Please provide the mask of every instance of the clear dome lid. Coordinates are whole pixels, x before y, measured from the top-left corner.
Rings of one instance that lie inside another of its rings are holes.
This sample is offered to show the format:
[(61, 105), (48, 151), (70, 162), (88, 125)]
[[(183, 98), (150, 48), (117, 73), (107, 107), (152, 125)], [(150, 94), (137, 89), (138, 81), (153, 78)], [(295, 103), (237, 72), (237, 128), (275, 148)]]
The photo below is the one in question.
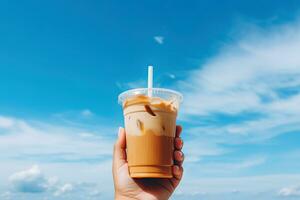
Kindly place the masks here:
[[(159, 98), (160, 98), (165, 101), (175, 102), (179, 105), (183, 100), (183, 98), (182, 94), (176, 91), (168, 89), (160, 88), (152, 88), (152, 96), (150, 97)], [(147, 88), (138, 88), (136, 89), (132, 89), (121, 93), (118, 97), (118, 103), (121, 105), (123, 105), (125, 101), (129, 98), (139, 95), (143, 95), (147, 96), (148, 94), (149, 89)]]

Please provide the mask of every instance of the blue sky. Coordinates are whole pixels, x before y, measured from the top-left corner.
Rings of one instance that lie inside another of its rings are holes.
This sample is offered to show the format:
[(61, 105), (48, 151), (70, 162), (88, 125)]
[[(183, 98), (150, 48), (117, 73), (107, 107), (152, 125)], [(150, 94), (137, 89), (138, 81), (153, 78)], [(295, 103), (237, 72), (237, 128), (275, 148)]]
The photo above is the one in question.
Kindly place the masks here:
[(295, 1), (277, 1), (143, 1), (53, 1), (49, 2), (31, 1), (0, 1), (0, 199), (112, 199), (113, 187), (111, 175), (111, 152), (117, 129), (123, 123), (121, 107), (117, 103), (117, 95), (127, 89), (146, 86), (147, 65), (154, 64), (155, 76), (155, 86), (179, 90), (184, 96), (184, 102), (181, 108), (178, 122), (184, 126), (183, 137), (185, 141), (184, 151), (186, 155), (184, 179), (172, 199), (201, 199), (216, 200), (253, 199), (264, 200), (300, 198), (300, 134), (300, 56), (300, 5)]

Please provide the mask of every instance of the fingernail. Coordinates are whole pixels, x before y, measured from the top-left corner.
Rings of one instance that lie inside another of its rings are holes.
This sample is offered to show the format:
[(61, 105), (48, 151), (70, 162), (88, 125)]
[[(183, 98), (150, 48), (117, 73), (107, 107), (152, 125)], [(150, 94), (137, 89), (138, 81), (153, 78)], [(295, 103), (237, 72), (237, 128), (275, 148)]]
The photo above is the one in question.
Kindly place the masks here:
[(119, 127), (118, 134), (118, 136), (119, 138), (122, 130), (122, 127)]

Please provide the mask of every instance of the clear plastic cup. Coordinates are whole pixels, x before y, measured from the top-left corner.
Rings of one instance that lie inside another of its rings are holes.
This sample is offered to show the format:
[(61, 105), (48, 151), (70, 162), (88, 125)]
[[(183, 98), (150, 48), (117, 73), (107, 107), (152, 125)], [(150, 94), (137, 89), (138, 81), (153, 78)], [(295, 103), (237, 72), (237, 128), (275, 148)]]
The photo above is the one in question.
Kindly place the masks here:
[(124, 119), (126, 135), (127, 153), (127, 158), (130, 176), (134, 178), (171, 178), (172, 176), (173, 155), (174, 147), (174, 140), (176, 128), (176, 119), (180, 103), (181, 103), (183, 98), (181, 94), (172, 90), (160, 88), (152, 88), (152, 97), (148, 97), (148, 88), (139, 88), (126, 91), (120, 94), (118, 100), (123, 107)]

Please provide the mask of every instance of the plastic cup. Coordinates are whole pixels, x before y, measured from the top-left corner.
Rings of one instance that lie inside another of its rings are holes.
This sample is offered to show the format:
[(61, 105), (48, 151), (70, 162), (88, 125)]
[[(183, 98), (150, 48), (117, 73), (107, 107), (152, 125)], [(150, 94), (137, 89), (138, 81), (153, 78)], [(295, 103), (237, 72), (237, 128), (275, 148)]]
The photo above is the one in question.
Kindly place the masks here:
[(176, 91), (160, 88), (152, 88), (152, 97), (147, 96), (149, 89), (147, 88), (139, 88), (126, 91), (120, 94), (118, 99), (123, 108), (126, 136), (127, 154), (127, 158), (130, 176), (134, 178), (169, 178), (173, 177), (172, 172), (173, 158), (174, 144), (174, 140), (176, 129), (176, 119), (179, 107), (182, 100), (182, 95)]

